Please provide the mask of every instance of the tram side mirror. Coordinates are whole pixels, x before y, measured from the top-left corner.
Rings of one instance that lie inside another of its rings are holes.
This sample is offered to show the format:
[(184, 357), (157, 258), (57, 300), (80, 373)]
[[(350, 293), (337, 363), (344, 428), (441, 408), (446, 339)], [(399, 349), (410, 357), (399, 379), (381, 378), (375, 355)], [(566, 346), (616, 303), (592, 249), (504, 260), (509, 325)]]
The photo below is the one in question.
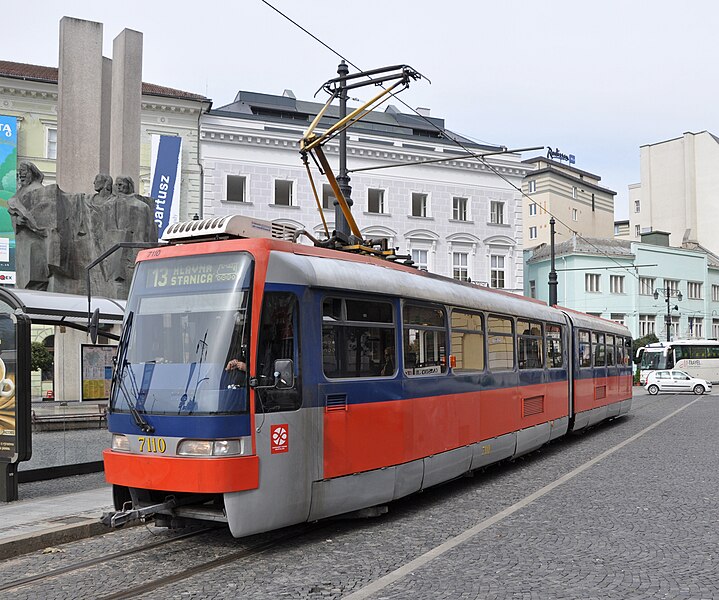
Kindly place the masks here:
[(293, 361), (290, 359), (279, 359), (274, 362), (275, 384), (276, 389), (288, 389), (294, 387), (294, 376)]
[(89, 335), (91, 340), (93, 344), (97, 343), (98, 334), (99, 326), (99, 317), (100, 313), (99, 308), (96, 308), (92, 314), (88, 328)]

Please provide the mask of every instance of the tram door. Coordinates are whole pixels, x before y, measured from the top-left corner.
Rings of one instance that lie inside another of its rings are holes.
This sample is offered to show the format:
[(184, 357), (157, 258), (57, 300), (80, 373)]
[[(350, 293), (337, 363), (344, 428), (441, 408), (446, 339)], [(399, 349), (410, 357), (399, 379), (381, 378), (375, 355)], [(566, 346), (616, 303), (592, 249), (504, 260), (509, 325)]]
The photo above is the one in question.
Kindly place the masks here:
[(302, 406), (299, 342), (299, 302), (295, 293), (267, 291), (264, 295), (257, 348), (255, 398), (255, 445), (260, 464), (259, 489), (225, 496), (225, 501), (230, 528), (235, 536), (276, 528), (306, 520), (309, 512), (310, 500), (311, 462), (306, 442), (311, 433), (310, 411), (298, 409)]

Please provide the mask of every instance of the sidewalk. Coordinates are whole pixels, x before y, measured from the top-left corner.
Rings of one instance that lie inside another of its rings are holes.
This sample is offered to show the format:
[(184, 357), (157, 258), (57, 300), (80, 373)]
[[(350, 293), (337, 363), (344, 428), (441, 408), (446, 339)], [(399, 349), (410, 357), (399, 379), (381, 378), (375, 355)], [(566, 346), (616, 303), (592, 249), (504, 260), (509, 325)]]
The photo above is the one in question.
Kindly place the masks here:
[(0, 560), (110, 531), (108, 527), (99, 523), (102, 513), (112, 510), (112, 493), (110, 484), (84, 491), (55, 495), (46, 495), (37, 498), (6, 503), (0, 503)]

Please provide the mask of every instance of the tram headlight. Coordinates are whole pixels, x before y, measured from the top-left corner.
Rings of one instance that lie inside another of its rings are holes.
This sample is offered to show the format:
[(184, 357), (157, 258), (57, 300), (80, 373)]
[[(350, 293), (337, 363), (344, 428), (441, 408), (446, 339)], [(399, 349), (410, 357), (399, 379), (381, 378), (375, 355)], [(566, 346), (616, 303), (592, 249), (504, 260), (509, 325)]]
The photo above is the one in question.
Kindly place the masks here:
[(250, 438), (239, 438), (241, 439), (221, 440), (182, 440), (178, 445), (177, 454), (184, 456), (216, 456), (220, 457), (246, 455), (251, 453), (251, 442)]
[(130, 447), (129, 439), (127, 436), (120, 434), (113, 434), (112, 437), (111, 447), (113, 451), (130, 452)]

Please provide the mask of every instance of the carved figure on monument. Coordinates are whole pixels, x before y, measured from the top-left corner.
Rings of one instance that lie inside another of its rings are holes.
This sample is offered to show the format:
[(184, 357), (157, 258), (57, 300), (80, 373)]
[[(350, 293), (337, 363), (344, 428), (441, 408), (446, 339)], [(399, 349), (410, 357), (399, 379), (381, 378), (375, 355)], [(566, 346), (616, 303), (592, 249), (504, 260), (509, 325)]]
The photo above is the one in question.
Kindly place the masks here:
[(113, 180), (110, 175), (101, 173), (95, 176), (93, 185), (95, 192), (91, 200), (92, 203), (102, 202), (108, 199), (113, 193)]
[(59, 291), (54, 284), (54, 277), (74, 277), (74, 256), (73, 247), (67, 230), (72, 212), (66, 197), (56, 185), (46, 186), (42, 185), (43, 175), (32, 162), (23, 161), (18, 165), (17, 174), (18, 190), (14, 196), (8, 200), (8, 211), (11, 216), (16, 236), (16, 279), (18, 287), (41, 290)]
[[(98, 222), (93, 224), (93, 228), (104, 235), (100, 239), (103, 252), (119, 242), (156, 242), (158, 238), (153, 212), (150, 207), (150, 200), (134, 193), (135, 188), (133, 179), (128, 176), (118, 176), (115, 180), (112, 196), (95, 211), (94, 215)], [(114, 288), (113, 297), (127, 297), (135, 260), (138, 249), (124, 248), (109, 256), (102, 264), (104, 278)]]

